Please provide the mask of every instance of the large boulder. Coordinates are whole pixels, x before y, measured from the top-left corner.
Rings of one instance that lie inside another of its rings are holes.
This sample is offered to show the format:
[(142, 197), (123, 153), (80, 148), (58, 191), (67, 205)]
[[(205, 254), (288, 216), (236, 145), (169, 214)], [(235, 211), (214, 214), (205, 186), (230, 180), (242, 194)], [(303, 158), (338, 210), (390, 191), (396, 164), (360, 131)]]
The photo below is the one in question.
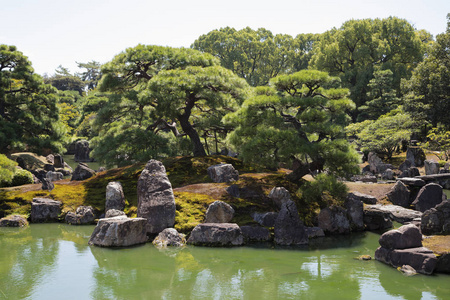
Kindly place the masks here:
[(172, 246), (179, 247), (184, 246), (186, 243), (185, 235), (181, 233), (179, 233), (176, 229), (172, 228), (167, 228), (158, 234), (158, 235), (153, 241), (152, 243), (158, 247), (160, 248), (164, 248), (168, 246)]
[(428, 235), (433, 235), (437, 234), (446, 235), (450, 235), (450, 201), (448, 200), (443, 201), (435, 207), (428, 210), (423, 213), (421, 221), (421, 229), (423, 234)]
[(403, 172), (407, 170), (412, 167), (413, 167), (413, 165), (411, 161), (409, 160), (405, 160), (401, 165), (400, 163), (399, 170)]
[(450, 253), (441, 253), (443, 254), (439, 255), (435, 271), (441, 273), (450, 273)]
[(55, 154), (54, 156), (54, 160), (53, 164), (55, 168), (64, 168), (65, 166), (65, 164), (63, 156), (59, 154)]
[(363, 202), (360, 200), (356, 199), (352, 197), (347, 197), (347, 198), (344, 203), (344, 206), (347, 212), (347, 216), (350, 223), (351, 232), (352, 231), (360, 231), (364, 230), (364, 225), (363, 216), (364, 218)]
[(244, 244), (244, 238), (242, 232), (240, 228), (237, 224), (231, 223), (204, 223), (198, 225), (193, 229), (187, 242), (189, 244), (204, 246), (239, 246)]
[(409, 265), (417, 271), (418, 273), (427, 274), (427, 275), (432, 274), (436, 267), (437, 259), (434, 253), (430, 250), (424, 247), (413, 248), (403, 249), (391, 249), (380, 247), (375, 251), (375, 259), (382, 262), (392, 266), (396, 268), (401, 267), (404, 265)]
[(75, 169), (72, 175), (71, 181), (80, 181), (85, 180), (92, 177), (96, 175), (95, 171), (90, 168), (89, 167), (88, 165), (83, 163), (79, 163), (77, 167)]
[(364, 219), (365, 229), (369, 231), (381, 231), (392, 228), (393, 224), (389, 213), (384, 211), (378, 210), (368, 209), (364, 209)]
[(176, 209), (175, 204), (175, 200), (171, 184), (167, 176), (165, 166), (159, 161), (152, 159), (147, 163), (140, 176), (137, 183), (137, 191), (138, 201), (137, 216), (142, 217), (147, 219), (147, 234), (157, 234), (166, 228), (170, 228), (173, 227), (175, 220), (175, 213)]
[(286, 188), (282, 187), (274, 187), (271, 191), (268, 196), (274, 203), (278, 209), (281, 209), (282, 204), (291, 200), (291, 197), (289, 192)]
[(234, 209), (228, 204), (222, 201), (217, 200), (209, 205), (205, 215), (205, 222), (203, 223), (230, 223), (234, 215)]
[(347, 194), (347, 199), (352, 199), (356, 200), (361, 201), (366, 204), (376, 204), (377, 202), (377, 200), (375, 196), (365, 194), (355, 191), (354, 191)]
[(126, 247), (147, 242), (146, 226), (147, 220), (143, 218), (130, 218), (119, 216), (121, 217), (105, 218), (99, 220), (87, 244), (104, 247)]
[(61, 207), (62, 203), (60, 201), (56, 201), (51, 199), (43, 198), (33, 198), (31, 205), (31, 222), (34, 223), (50, 222), (54, 222), (58, 221), (58, 218), (61, 213)]
[(23, 227), (28, 226), (28, 222), (27, 219), (22, 216), (18, 215), (11, 215), (0, 219), (0, 227)]
[(389, 249), (401, 249), (422, 247), (422, 235), (420, 232), (419, 228), (414, 225), (410, 224), (408, 225), (404, 225), (397, 229), (388, 231), (381, 235), (379, 240), (379, 244), (383, 247)]
[(106, 212), (111, 209), (115, 209), (118, 210), (123, 211), (125, 207), (125, 199), (123, 190), (122, 186), (120, 182), (109, 182), (106, 188), (106, 193), (105, 212)]
[[(422, 217), (422, 213), (416, 210), (410, 209), (395, 205), (385, 205), (378, 204), (374, 205), (365, 205), (365, 212), (373, 212), (383, 214), (387, 214), (387, 217), (392, 220), (403, 224), (406, 223), (412, 222), (416, 219)], [(384, 229), (391, 228), (388, 227)]]
[(72, 212), (67, 213), (65, 219), (66, 223), (73, 225), (80, 225), (93, 224), (95, 220), (95, 216), (94, 209), (90, 206), (80, 206), (76, 209), (76, 213)]
[(54, 181), (58, 181), (63, 179), (64, 177), (64, 176), (61, 172), (57, 172), (49, 171), (48, 173), (47, 171), (46, 178), (53, 182)]
[(350, 222), (347, 217), (347, 210), (339, 206), (333, 206), (335, 205), (328, 207), (321, 210), (318, 216), (318, 226), (323, 229), (325, 233), (332, 234), (346, 234), (351, 232)]
[(308, 237), (305, 230), (305, 227), (299, 217), (297, 208), (294, 202), (292, 200), (282, 204), (282, 206), (275, 223), (274, 227), (275, 243), (281, 245), (299, 245), (308, 244)]
[(375, 174), (378, 173), (382, 173), (386, 171), (388, 169), (393, 169), (394, 167), (393, 165), (384, 163), (377, 155), (376, 153), (372, 152), (371, 151), (368, 155), (368, 162), (370, 166), (370, 171)]
[(245, 240), (247, 241), (254, 242), (262, 242), (269, 241), (270, 239), (270, 232), (267, 228), (259, 226), (241, 226), (241, 230)]
[(105, 214), (105, 218), (110, 218), (119, 216), (123, 216), (127, 217), (126, 216), (125, 212), (121, 211), (122, 210), (112, 209), (108, 209)]
[(439, 164), (437, 161), (433, 160), (425, 160), (424, 164), (425, 168), (425, 174), (428, 175), (439, 174)]
[(92, 161), (89, 156), (90, 152), (89, 143), (87, 140), (80, 140), (75, 143), (75, 149), (74, 160), (77, 162), (88, 162)]
[(407, 150), (406, 155), (406, 159), (410, 161), (413, 167), (422, 167), (424, 164), (425, 159), (426, 161), (426, 156), (424, 152), (421, 148), (417, 147), (408, 147)]
[(312, 238), (323, 237), (325, 236), (325, 234), (322, 228), (318, 227), (306, 227), (305, 230), (308, 236), (308, 238)]
[(253, 212), (251, 216), (252, 216), (253, 220), (260, 224), (261, 226), (270, 227), (274, 227), (276, 219), (277, 219), (278, 215), (278, 213), (274, 212), (265, 212), (261, 213), (257, 212)]
[(43, 190), (47, 190), (52, 191), (54, 189), (54, 185), (50, 179), (46, 178), (41, 178), (40, 180), (42, 184), (41, 189)]
[(413, 177), (420, 176), (420, 173), (417, 167), (412, 167), (402, 171), (402, 172), (398, 177), (398, 178)]
[(229, 182), (237, 181), (239, 177), (239, 172), (230, 164), (219, 164), (208, 167), (207, 172), (207, 173), (212, 180), (216, 183)]
[(411, 202), (410, 197), (410, 192), (406, 185), (400, 181), (397, 181), (390, 191), (387, 195), (389, 201), (395, 205), (398, 205), (406, 208), (410, 206)]
[(422, 187), (414, 201), (412, 203), (415, 207), (416, 210), (423, 212), (434, 207), (443, 201), (443, 191), (442, 187), (438, 184), (434, 183), (430, 183)]

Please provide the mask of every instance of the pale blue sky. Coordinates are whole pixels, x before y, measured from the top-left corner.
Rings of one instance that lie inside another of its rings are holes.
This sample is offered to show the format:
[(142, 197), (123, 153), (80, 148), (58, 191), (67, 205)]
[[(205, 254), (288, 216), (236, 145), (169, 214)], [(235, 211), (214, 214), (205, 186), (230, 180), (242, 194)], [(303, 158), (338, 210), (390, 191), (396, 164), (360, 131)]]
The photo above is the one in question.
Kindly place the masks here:
[(446, 28), (446, 16), (450, 11), (450, 0), (380, 0), (376, 1), (350, 0), (305, 0), (290, 1), (284, 0), (260, 1), (230, 0), (224, 1), (202, 0), (55, 0), (0, 0), (0, 44), (16, 45), (31, 61), (38, 74), (53, 74), (55, 69), (61, 64), (72, 72), (77, 72), (75, 61), (84, 62), (94, 60), (104, 63), (128, 47), (132, 47), (140, 43), (178, 47), (188, 47), (201, 35), (218, 28), (229, 26), (238, 29), (248, 26), (254, 29), (263, 27), (275, 33), (282, 33), (294, 36), (300, 33), (321, 33), (334, 27), (340, 27), (342, 23), (350, 19), (379, 18), (394, 16), (406, 19), (418, 29), (425, 29), (434, 35), (444, 32)]

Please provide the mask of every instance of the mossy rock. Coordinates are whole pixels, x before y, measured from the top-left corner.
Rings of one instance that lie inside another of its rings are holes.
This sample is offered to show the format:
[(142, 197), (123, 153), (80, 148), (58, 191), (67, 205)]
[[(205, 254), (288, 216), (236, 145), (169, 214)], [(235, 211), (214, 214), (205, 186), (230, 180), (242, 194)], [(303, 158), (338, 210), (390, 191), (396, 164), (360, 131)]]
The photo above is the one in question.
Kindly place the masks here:
[(33, 171), (39, 169), (43, 169), (46, 163), (47, 164), (48, 164), (47, 160), (45, 157), (37, 155), (37, 154), (29, 152), (20, 152), (22, 153), (17, 153), (11, 154), (11, 159), (19, 163), (24, 169)]

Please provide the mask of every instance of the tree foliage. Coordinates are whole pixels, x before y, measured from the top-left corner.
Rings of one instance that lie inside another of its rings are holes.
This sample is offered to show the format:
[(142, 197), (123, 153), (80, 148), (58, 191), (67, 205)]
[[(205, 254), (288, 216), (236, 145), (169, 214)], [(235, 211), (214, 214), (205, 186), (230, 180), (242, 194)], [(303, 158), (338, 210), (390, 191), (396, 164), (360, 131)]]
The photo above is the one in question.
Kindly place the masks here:
[(348, 120), (347, 110), (354, 107), (353, 102), (347, 98), (348, 90), (338, 87), (338, 78), (330, 77), (327, 73), (313, 70), (304, 70), (290, 75), (280, 75), (271, 80), (271, 87), (258, 87), (254, 96), (245, 101), (239, 110), (226, 116), (225, 121), (234, 125), (236, 129), (230, 134), (229, 140), (236, 147), (242, 158), (246, 161), (263, 164), (272, 167), (278, 167), (279, 162), (290, 163), (294, 161), (297, 166), (290, 177), (294, 182), (309, 173), (326, 171), (335, 175), (344, 176), (356, 171), (358, 159), (355, 152), (346, 140), (343, 131), (343, 126)]

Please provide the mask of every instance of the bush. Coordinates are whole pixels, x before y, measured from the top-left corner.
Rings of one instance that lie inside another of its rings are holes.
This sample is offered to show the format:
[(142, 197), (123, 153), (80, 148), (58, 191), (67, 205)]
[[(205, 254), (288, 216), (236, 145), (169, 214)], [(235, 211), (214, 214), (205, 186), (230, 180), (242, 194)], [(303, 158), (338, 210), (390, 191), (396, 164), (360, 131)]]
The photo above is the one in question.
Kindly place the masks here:
[(439, 160), (438, 164), (439, 162), (439, 167), (442, 168), (444, 167), (447, 162), (448, 161), (443, 160)]
[(5, 155), (1, 154), (0, 155), (0, 188), (10, 186), (14, 175), (17, 164), (15, 161), (8, 159)]
[(12, 186), (17, 186), (34, 183), (33, 175), (29, 171), (21, 169), (20, 169), (16, 171), (12, 180)]
[(337, 180), (334, 176), (327, 174), (322, 173), (317, 175), (314, 181), (308, 183), (301, 188), (301, 193), (303, 201), (309, 204), (317, 204), (320, 208), (324, 208), (330, 205), (335, 204), (342, 205), (347, 195), (348, 191), (347, 186), (343, 183)]

